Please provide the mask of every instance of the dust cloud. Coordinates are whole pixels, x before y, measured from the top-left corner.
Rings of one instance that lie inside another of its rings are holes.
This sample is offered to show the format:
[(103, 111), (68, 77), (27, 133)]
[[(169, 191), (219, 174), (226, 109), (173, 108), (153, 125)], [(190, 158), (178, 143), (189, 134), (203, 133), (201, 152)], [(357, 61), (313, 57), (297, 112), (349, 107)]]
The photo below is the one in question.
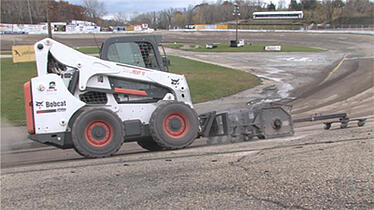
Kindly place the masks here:
[(5, 119), (1, 119), (1, 133), (0, 146), (1, 152), (13, 150), (14, 149), (18, 146), (26, 143), (31, 140), (27, 140), (27, 128), (24, 126), (15, 126), (11, 124)]

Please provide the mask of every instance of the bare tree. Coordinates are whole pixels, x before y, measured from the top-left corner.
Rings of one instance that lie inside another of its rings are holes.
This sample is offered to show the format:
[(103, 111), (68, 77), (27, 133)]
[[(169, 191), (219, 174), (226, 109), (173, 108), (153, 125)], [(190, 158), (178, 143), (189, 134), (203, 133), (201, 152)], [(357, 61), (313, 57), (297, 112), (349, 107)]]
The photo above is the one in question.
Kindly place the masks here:
[(333, 20), (334, 6), (332, 1), (330, 0), (324, 0), (322, 3), (322, 8), (324, 8), (324, 12), (326, 15), (326, 19), (331, 22)]
[(104, 15), (106, 14), (105, 6), (104, 2), (100, 2), (97, 0), (82, 0), (83, 6), (86, 10), (86, 16), (90, 19), (96, 22), (96, 21)]
[(207, 5), (203, 5), (200, 10), (204, 23), (208, 24), (212, 24), (214, 22), (215, 10), (215, 5), (211, 5), (205, 4)]
[(194, 6), (190, 5), (189, 5), (186, 11), (187, 15), (187, 24), (192, 24), (193, 22), (193, 18), (194, 14), (195, 10), (194, 12)]
[(173, 24), (173, 20), (175, 13), (177, 10), (173, 8), (168, 8), (170, 9), (162, 10), (160, 13), (160, 17), (161, 21), (160, 23), (163, 28), (167, 28), (168, 29), (172, 28)]
[(119, 12), (115, 14), (114, 15), (113, 20), (119, 23), (126, 24), (128, 21), (127, 14), (123, 12)]
[(278, 10), (282, 10), (286, 8), (287, 8), (285, 0), (278, 0), (277, 10), (278, 8)]
[(265, 2), (262, 0), (254, 0), (253, 2), (255, 6), (262, 8), (266, 8), (267, 5), (266, 2)]
[(168, 27), (171, 28), (173, 24), (173, 18), (176, 12), (176, 9), (172, 8), (170, 8), (166, 10), (165, 13), (166, 16), (168, 21)]
[[(354, 14), (358, 16), (373, 16), (374, 14), (374, 3), (368, 0), (347, 0), (346, 3), (346, 11), (348, 12), (347, 16)], [(351, 14), (348, 13), (350, 12)]]

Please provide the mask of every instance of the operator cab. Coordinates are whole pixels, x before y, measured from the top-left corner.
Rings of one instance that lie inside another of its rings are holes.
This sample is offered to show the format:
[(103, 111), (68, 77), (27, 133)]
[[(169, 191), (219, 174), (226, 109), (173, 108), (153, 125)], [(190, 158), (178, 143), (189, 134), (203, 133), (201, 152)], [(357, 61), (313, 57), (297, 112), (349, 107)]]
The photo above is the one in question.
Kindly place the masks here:
[[(130, 65), (153, 69), (161, 71), (168, 71), (169, 60), (166, 57), (165, 50), (160, 43), (163, 38), (159, 35), (144, 35), (140, 36), (132, 36), (112, 37), (105, 40), (102, 45), (100, 52), (100, 57), (101, 59)], [(159, 51), (159, 45), (163, 51), (163, 55), (161, 55)]]

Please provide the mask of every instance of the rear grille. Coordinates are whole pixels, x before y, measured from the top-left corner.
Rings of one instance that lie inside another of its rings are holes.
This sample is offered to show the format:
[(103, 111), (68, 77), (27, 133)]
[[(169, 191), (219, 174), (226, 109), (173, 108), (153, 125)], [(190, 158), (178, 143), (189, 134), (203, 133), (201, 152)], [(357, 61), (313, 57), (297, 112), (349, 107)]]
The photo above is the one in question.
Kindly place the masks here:
[(88, 104), (106, 104), (107, 102), (107, 100), (106, 93), (90, 91), (80, 95), (80, 100)]

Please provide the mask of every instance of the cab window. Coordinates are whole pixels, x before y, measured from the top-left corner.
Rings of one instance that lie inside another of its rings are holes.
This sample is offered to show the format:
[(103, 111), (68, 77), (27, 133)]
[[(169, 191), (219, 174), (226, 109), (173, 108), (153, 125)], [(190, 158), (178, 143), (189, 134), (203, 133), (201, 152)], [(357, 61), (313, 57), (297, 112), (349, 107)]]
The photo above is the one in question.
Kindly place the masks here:
[(121, 63), (126, 64), (142, 67), (154, 69), (159, 69), (159, 68), (153, 47), (150, 43), (146, 42), (131, 42), (127, 43), (114, 43), (109, 46), (108, 50), (108, 54), (107, 56), (108, 60)]

